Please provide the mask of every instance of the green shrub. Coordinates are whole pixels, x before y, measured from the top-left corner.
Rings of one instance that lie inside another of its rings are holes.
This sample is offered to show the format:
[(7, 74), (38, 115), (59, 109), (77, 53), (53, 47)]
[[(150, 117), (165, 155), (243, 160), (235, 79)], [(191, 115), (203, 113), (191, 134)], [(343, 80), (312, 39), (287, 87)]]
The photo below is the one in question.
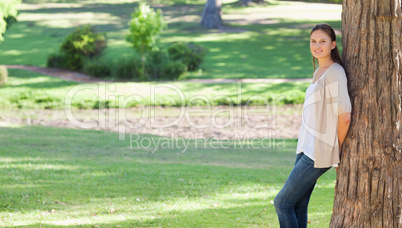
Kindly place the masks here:
[(112, 71), (113, 65), (114, 64), (109, 61), (101, 58), (95, 58), (85, 62), (83, 69), (83, 72), (88, 75), (90, 75), (96, 77), (108, 77), (112, 75)]
[[(187, 69), (186, 65), (179, 61), (174, 61), (170, 59), (168, 54), (164, 51), (153, 51), (155, 52), (150, 52), (146, 62), (146, 73), (148, 74), (142, 75), (142, 61), (140, 56), (136, 55), (129, 57), (125, 57), (121, 58), (112, 65), (109, 69), (113, 69), (112, 75), (117, 78), (133, 80), (138, 81), (161, 80), (176, 80), (183, 77)], [(103, 67), (100, 65), (111, 65), (107, 63), (96, 63), (95, 61), (94, 65), (99, 65), (99, 68)], [(84, 73), (86, 68), (84, 67)]]
[(146, 54), (152, 51), (158, 51), (158, 45), (159, 35), (162, 31), (167, 25), (163, 17), (163, 12), (159, 9), (156, 11), (149, 6), (145, 3), (141, 3), (135, 10), (132, 14), (132, 18), (129, 24), (129, 29), (130, 33), (126, 36), (126, 40), (131, 43), (134, 49), (141, 55), (142, 66), (142, 70), (140, 73), (144, 75), (140, 77), (147, 76), (146, 69)]
[(6, 67), (1, 65), (0, 66), (0, 85), (7, 83), (8, 79), (8, 71)]
[(6, 23), (6, 29), (9, 29), (10, 28), (12, 24), (16, 23), (17, 21), (16, 17), (15, 17), (11, 15), (10, 15), (6, 17), (5, 16), (4, 20)]
[(141, 3), (135, 10), (132, 14), (132, 18), (129, 23), (129, 27), (130, 33), (126, 37), (127, 41), (131, 43), (136, 50), (142, 55), (149, 51), (154, 51), (158, 50), (157, 41), (158, 43), (159, 35), (163, 29), (167, 27), (167, 25), (163, 17), (163, 12), (159, 9), (156, 11), (149, 6), (145, 3)]
[(184, 73), (188, 70), (187, 69), (186, 65), (181, 62), (176, 61), (172, 61), (164, 65), (163, 72), (163, 79), (174, 80), (178, 79), (182, 79), (184, 77)]
[(102, 56), (101, 55), (106, 46), (106, 39), (105, 34), (96, 33), (95, 29), (89, 25), (85, 25), (74, 30), (71, 34), (67, 36), (60, 49), (60, 52), (64, 54), (66, 58), (66, 64), (69, 69), (74, 70), (78, 70), (82, 69), (85, 61), (90, 58)]
[(115, 64), (113, 68), (113, 76), (123, 79), (130, 79), (138, 81), (146, 81), (147, 79), (148, 78), (142, 76), (141, 71), (141, 67), (142, 63), (140, 57), (135, 56), (133, 57), (124, 57), (119, 59)]
[(21, 3), (21, 0), (6, 1), (2, 0), (0, 2), (0, 44), (4, 39), (3, 35), (6, 30), (8, 27), (8, 23), (13, 22), (13, 17), (15, 20), (15, 16), (17, 16), (17, 5)]
[(172, 60), (167, 52), (162, 50), (158, 50), (160, 51), (155, 51), (150, 53), (146, 63), (146, 70), (149, 79), (154, 80), (175, 80), (184, 78), (185, 72), (187, 72), (187, 67), (183, 62), (179, 61)]
[(198, 45), (190, 43), (189, 44), (179, 43), (173, 43), (173, 44), (169, 46), (168, 51), (169, 55), (172, 59), (176, 61), (180, 61), (184, 63), (189, 71), (193, 71), (197, 70), (202, 62), (205, 55), (206, 55), (207, 51), (206, 49)]
[(64, 54), (60, 53), (53, 53), (49, 55), (47, 61), (47, 65), (48, 67), (59, 68), (63, 68), (67, 69), (69, 67), (66, 64), (66, 58)]
[(146, 72), (150, 80), (158, 80), (162, 78), (164, 78), (163, 71), (164, 66), (170, 61), (168, 54), (164, 51), (153, 51), (155, 52), (150, 52), (146, 62)]
[(92, 108), (95, 109), (109, 109), (110, 107), (110, 101), (108, 100), (104, 101), (96, 101), (96, 102)]

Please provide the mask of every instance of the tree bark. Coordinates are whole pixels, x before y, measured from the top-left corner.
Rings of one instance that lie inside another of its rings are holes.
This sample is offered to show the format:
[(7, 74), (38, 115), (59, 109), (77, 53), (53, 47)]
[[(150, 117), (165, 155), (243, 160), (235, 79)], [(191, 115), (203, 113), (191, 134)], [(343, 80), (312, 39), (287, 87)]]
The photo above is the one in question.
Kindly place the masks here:
[(252, 3), (263, 4), (264, 2), (264, 0), (241, 0), (242, 5), (247, 6), (250, 4), (248, 3), (254, 2)]
[(217, 29), (222, 28), (223, 23), (221, 17), (221, 9), (222, 5), (221, 0), (208, 0), (205, 5), (202, 15), (202, 17), (200, 25), (205, 27), (209, 29)]
[(242, 4), (246, 6), (248, 6), (250, 2), (253, 2), (250, 0), (241, 0)]
[(402, 175), (401, 158), (402, 154), (401, 135), (401, 116), (402, 40), (401, 0), (343, 0), (342, 24), (343, 58), (348, 79), (348, 86), (353, 108), (351, 126), (342, 148), (342, 159), (338, 170), (333, 211), (330, 227), (384, 227), (388, 228), (402, 226), (401, 206), (402, 202)]

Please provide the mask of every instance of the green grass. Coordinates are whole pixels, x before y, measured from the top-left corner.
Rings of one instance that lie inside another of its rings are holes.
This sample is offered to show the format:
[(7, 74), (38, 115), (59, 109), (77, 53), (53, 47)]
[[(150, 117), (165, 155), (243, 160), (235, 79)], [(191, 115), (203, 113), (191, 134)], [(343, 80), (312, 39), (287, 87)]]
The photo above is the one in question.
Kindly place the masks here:
[[(260, 144), (244, 144), (243, 148), (233, 142), (225, 142), (228, 149), (216, 148), (217, 144), (204, 146), (204, 141), (190, 139), (186, 151), (182, 139), (173, 139), (177, 144), (169, 144), (163, 148), (148, 147), (147, 141), (162, 139), (158, 136), (141, 135), (137, 141), (135, 136), (130, 149), (130, 136), (120, 142), (117, 133), (87, 130), (64, 129), (33, 126), (3, 126), (0, 130), (0, 179), (2, 184), (0, 194), (0, 226), (49, 227), (69, 226), (98, 227), (152, 227), (279, 227), (272, 201), (291, 171), (295, 157), (296, 140), (289, 139), (266, 142), (263, 149)], [(310, 227), (328, 227), (332, 208), (335, 173), (333, 169), (321, 177), (312, 196), (309, 208)]]
[[(203, 8), (204, 1), (176, 0), (169, 1), (153, 1), (155, 5), (162, 9), (169, 24), (168, 29), (163, 32), (160, 45), (165, 48), (172, 42), (194, 42), (203, 46), (209, 50), (201, 71), (189, 74), (188, 78), (303, 78), (310, 77), (313, 71), (310, 57), (308, 37), (310, 30), (316, 23), (327, 22), (339, 30), (341, 26), (340, 17), (340, 5), (328, 4), (317, 6), (313, 3), (269, 1), (270, 4), (262, 6), (242, 7), (233, 1), (224, 1), (223, 12), (223, 17), (225, 25), (228, 29), (223, 32), (213, 30), (209, 31), (199, 28), (198, 24)], [(60, 44), (67, 35), (76, 27), (83, 24), (93, 24), (98, 31), (107, 33), (109, 47), (105, 51), (105, 58), (116, 59), (125, 55), (131, 55), (133, 51), (129, 43), (125, 41), (125, 36), (128, 32), (128, 23), (131, 13), (137, 5), (137, 2), (103, 0), (105, 1), (75, 1), (75, 5), (70, 4), (46, 7), (40, 4), (37, 8), (31, 4), (23, 4), (20, 8), (19, 22), (13, 25), (5, 34), (5, 40), (0, 46), (0, 64), (17, 64), (45, 66), (47, 57), (51, 53), (57, 51)], [(67, 2), (62, 0), (54, 1), (47, 2)], [(339, 35), (338, 45), (341, 44)], [(189, 4), (183, 6), (184, 1)]]
[(312, 27), (315, 25), (310, 22), (283, 22), (276, 25), (260, 25), (236, 26), (248, 30), (248, 32), (223, 34), (210, 34), (196, 33), (196, 38), (188, 37), (194, 35), (194, 33), (181, 35), (180, 37), (176, 35), (171, 38), (166, 34), (164, 40), (172, 42), (177, 41), (187, 42), (189, 40), (208, 48), (209, 52), (203, 65), (204, 71), (190, 74), (188, 78), (310, 78), (313, 70), (310, 57), (309, 44), (309, 29), (289, 29), (286, 27), (308, 24)]
[[(177, 82), (162, 82), (122, 83), (82, 83), (70, 82), (61, 79), (32, 72), (15, 69), (10, 69), (8, 83), (5, 85), (0, 86), (0, 107), (5, 108), (18, 108), (61, 109), (65, 109), (65, 100), (68, 94), (70, 94), (72, 107), (76, 108), (89, 109), (107, 107), (113, 108), (118, 107), (124, 108), (133, 107), (141, 105), (156, 106), (178, 106), (187, 105), (194, 106), (211, 104), (212, 106), (221, 105), (244, 105), (248, 102), (252, 101), (251, 105), (302, 104), (304, 101), (305, 92), (310, 82), (268, 83), (225, 83), (205, 84), (175, 81)], [(76, 93), (71, 89), (77, 89)], [(208, 102), (202, 102), (203, 98)], [(132, 98), (132, 102), (127, 102)]]

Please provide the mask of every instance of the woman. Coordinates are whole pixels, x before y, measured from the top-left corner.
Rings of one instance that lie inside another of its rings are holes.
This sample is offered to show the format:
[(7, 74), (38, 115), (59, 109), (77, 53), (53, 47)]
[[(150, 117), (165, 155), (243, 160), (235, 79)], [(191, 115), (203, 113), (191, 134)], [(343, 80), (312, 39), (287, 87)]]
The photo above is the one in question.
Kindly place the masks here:
[(313, 56), (313, 64), (315, 69), (316, 58), (318, 61), (319, 67), (314, 71), (313, 80), (306, 91), (306, 96), (303, 108), (302, 120), (296, 152), (296, 160), (294, 168), (280, 192), (276, 196), (274, 202), (279, 221), (281, 227), (298, 228), (307, 227), (307, 211), (309, 200), (315, 185), (318, 178), (332, 167), (337, 167), (340, 160), (340, 149), (348, 131), (351, 115), (351, 104), (347, 88), (347, 79), (336, 43), (336, 37), (333, 28), (327, 24), (317, 24), (312, 30), (310, 34), (310, 49)]

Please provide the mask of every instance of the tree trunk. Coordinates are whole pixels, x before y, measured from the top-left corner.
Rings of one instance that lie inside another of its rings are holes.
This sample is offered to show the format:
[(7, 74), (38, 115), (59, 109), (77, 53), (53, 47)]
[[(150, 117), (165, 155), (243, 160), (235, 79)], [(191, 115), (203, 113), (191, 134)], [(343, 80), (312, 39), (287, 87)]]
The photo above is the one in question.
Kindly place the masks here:
[(248, 6), (250, 2), (253, 2), (250, 0), (241, 0), (242, 4), (246, 6)]
[(402, 226), (401, 208), (402, 200), (402, 174), (401, 159), (402, 155), (401, 134), (401, 104), (402, 54), (402, 43), (401, 0), (343, 0), (342, 24), (343, 58), (348, 79), (348, 85), (353, 108), (351, 126), (342, 149), (343, 153), (336, 183), (334, 204), (330, 227), (384, 227), (388, 228)]
[(242, 5), (247, 6), (250, 4), (248, 3), (254, 2), (252, 3), (263, 4), (264, 2), (264, 0), (240, 0)]
[(222, 27), (221, 11), (221, 7), (222, 5), (221, 0), (208, 0), (205, 5), (204, 10), (202, 14), (202, 17), (200, 25), (205, 27), (209, 29), (218, 29)]

